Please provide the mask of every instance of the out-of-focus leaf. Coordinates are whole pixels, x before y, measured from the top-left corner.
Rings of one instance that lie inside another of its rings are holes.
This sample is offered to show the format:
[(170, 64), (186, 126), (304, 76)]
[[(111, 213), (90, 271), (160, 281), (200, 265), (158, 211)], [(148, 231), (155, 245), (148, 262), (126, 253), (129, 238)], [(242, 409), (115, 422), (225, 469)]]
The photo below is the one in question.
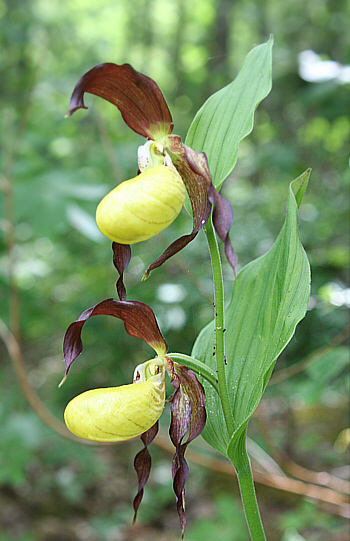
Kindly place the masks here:
[(100, 243), (104, 241), (104, 237), (103, 236), (98, 229), (94, 217), (77, 205), (73, 204), (69, 204), (66, 211), (67, 215), (68, 222), (76, 229), (86, 237), (90, 240)]

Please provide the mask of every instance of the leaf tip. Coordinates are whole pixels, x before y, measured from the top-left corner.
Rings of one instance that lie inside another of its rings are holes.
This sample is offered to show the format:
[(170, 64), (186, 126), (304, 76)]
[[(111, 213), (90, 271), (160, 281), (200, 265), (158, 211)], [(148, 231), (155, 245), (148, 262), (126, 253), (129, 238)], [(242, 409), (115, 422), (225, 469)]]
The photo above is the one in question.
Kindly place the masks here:
[(306, 190), (307, 188), (312, 168), (308, 168), (306, 171), (301, 174), (301, 175), (291, 182), (290, 186), (295, 198), (298, 209), (299, 208)]

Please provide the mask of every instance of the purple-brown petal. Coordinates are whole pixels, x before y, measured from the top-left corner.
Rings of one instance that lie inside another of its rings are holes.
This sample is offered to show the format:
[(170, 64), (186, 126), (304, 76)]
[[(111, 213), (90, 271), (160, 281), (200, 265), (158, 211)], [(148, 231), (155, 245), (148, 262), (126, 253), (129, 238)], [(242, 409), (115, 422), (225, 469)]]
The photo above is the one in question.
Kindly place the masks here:
[(188, 163), (193, 172), (201, 176), (206, 179), (207, 184), (209, 201), (213, 206), (213, 214), (212, 218), (214, 227), (220, 238), (224, 244), (225, 254), (227, 259), (234, 271), (237, 263), (237, 257), (232, 247), (229, 236), (229, 231), (233, 221), (233, 213), (231, 203), (221, 196), (221, 195), (212, 184), (212, 178), (210, 173), (206, 156), (203, 152), (199, 153), (184, 145), (185, 152)]
[(149, 444), (153, 441), (158, 432), (158, 422), (147, 431), (141, 435), (141, 439), (144, 444), (144, 448), (135, 456), (134, 465), (138, 478), (138, 492), (134, 499), (133, 503), (134, 511), (134, 515), (133, 524), (136, 522), (137, 512), (143, 496), (143, 488), (147, 482), (149, 477), (151, 466), (151, 457), (147, 448)]
[(178, 376), (174, 370), (172, 377), (172, 385), (177, 389), (171, 401), (171, 423), (169, 432), (172, 443), (177, 447), (188, 432), (190, 424), (192, 411), (190, 398), (185, 393), (181, 385), (181, 380)]
[(224, 244), (225, 255), (235, 274), (235, 270), (237, 262), (237, 256), (233, 249), (229, 236), (229, 231), (233, 221), (233, 212), (231, 204), (227, 199), (223, 198), (212, 184), (209, 189), (209, 198), (213, 206), (213, 213), (212, 218), (214, 227), (219, 237)]
[[(173, 458), (172, 467), (173, 486), (176, 497), (178, 512), (183, 536), (186, 523), (185, 508), (185, 485), (188, 475), (188, 466), (184, 456), (188, 444), (201, 433), (204, 427), (206, 419), (205, 405), (206, 399), (203, 387), (199, 382), (194, 372), (182, 366), (175, 363), (172, 368), (171, 374), (172, 378), (172, 385), (177, 389), (171, 402), (171, 424), (169, 432), (172, 441), (176, 448), (175, 454)], [(186, 443), (182, 443), (183, 438), (187, 435)]]
[(125, 302), (126, 298), (126, 291), (125, 286), (123, 280), (123, 275), (130, 261), (131, 257), (131, 250), (130, 245), (126, 245), (115, 242), (112, 243), (113, 257), (113, 263), (115, 267), (119, 274), (119, 278), (116, 284), (117, 292), (120, 300)]
[(107, 299), (84, 311), (79, 318), (68, 327), (64, 339), (63, 348), (66, 372), (65, 377), (67, 376), (70, 367), (73, 362), (83, 350), (83, 344), (81, 338), (82, 329), (85, 323), (90, 317), (98, 315), (108, 315), (123, 320), (126, 332), (131, 336), (140, 338), (153, 348), (159, 356), (163, 356), (167, 351), (168, 347), (161, 333), (153, 312), (151, 308), (145, 304), (137, 301), (119, 301), (115, 299)]
[(194, 439), (200, 435), (205, 425), (206, 419), (206, 410), (205, 412), (206, 398), (204, 389), (194, 372), (183, 366), (175, 363), (175, 368), (177, 373), (181, 380), (181, 387), (190, 400), (191, 408), (191, 413), (190, 424), (186, 444), (187, 445)]
[(84, 103), (84, 92), (98, 96), (110, 102), (119, 109), (126, 124), (134, 131), (142, 136), (157, 140), (171, 133), (173, 128), (171, 115), (163, 95), (157, 84), (150, 78), (138, 72), (128, 64), (118, 65), (111, 63), (104, 63), (93, 68), (83, 75), (78, 82), (72, 94), (68, 116), (72, 115), (79, 108), (87, 108)]
[(162, 255), (157, 258), (148, 268), (143, 277), (142, 280), (146, 280), (148, 277), (151, 271), (159, 267), (166, 261), (171, 257), (180, 251), (196, 237), (198, 231), (181, 237), (175, 241), (164, 251)]
[(167, 150), (171, 158), (173, 163), (183, 180), (191, 202), (193, 218), (193, 227), (191, 233), (181, 237), (175, 241), (165, 250), (163, 254), (154, 261), (149, 267), (144, 276), (144, 280), (148, 277), (151, 271), (159, 267), (168, 259), (180, 251), (195, 238), (199, 231), (207, 222), (209, 218), (211, 210), (211, 203), (209, 199), (208, 188), (208, 181), (201, 173), (197, 174), (191, 169), (186, 156), (184, 147), (179, 136), (172, 135), (167, 138)]
[(189, 470), (188, 465), (184, 457), (185, 446), (180, 446), (179, 451), (177, 450), (174, 456), (173, 461), (173, 487), (176, 498), (177, 505), (177, 511), (179, 516), (182, 534), (182, 538), (184, 537), (184, 533), (186, 525), (185, 504), (185, 484), (188, 477)]

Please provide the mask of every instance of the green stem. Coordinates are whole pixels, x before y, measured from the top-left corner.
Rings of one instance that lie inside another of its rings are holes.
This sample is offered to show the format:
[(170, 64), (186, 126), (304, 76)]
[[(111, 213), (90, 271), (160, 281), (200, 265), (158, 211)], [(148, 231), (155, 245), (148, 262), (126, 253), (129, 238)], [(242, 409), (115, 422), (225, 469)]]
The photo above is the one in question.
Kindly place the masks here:
[(225, 420), (229, 433), (232, 434), (235, 429), (235, 425), (230, 406), (226, 378), (225, 361), (224, 318), (224, 291), (221, 260), (218, 244), (211, 220), (209, 220), (204, 228), (204, 231), (206, 236), (210, 254), (212, 266), (214, 286), (215, 324), (215, 346), (217, 374), (220, 398)]
[(231, 445), (228, 450), (228, 456), (235, 468), (237, 475), (246, 520), (252, 541), (266, 541), (266, 539), (262, 523), (255, 491), (253, 476), (250, 462), (246, 447), (246, 429), (241, 434), (239, 438), (235, 440), (234, 447)]
[(167, 353), (167, 357), (175, 361), (177, 361), (186, 367), (192, 370), (211, 384), (219, 395), (219, 390), (218, 385), (216, 379), (216, 374), (212, 371), (210, 367), (199, 361), (187, 355), (178, 353)]
[[(226, 366), (225, 356), (224, 301), (224, 290), (221, 260), (216, 236), (213, 227), (211, 219), (206, 225), (204, 229), (208, 244), (212, 265), (214, 285), (215, 313), (215, 326), (216, 362), (219, 394), (227, 428), (231, 436), (237, 430), (230, 406), (227, 386), (225, 364)], [(236, 469), (244, 511), (247, 523), (252, 541), (266, 541), (255, 492), (253, 477), (250, 463), (246, 447), (246, 429), (237, 435), (229, 446), (227, 455)]]

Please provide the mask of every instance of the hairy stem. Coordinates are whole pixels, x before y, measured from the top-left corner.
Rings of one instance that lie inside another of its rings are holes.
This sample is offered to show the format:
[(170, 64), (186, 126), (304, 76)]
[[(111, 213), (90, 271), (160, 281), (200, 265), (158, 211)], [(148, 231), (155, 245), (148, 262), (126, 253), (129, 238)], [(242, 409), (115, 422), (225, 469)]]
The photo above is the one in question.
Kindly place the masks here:
[(220, 399), (227, 427), (230, 434), (234, 433), (235, 425), (230, 407), (227, 386), (225, 365), (226, 361), (225, 357), (224, 322), (224, 291), (222, 271), (221, 259), (217, 242), (216, 236), (213, 229), (212, 221), (209, 220), (204, 229), (207, 240), (211, 259), (214, 285), (214, 303), (215, 325), (215, 345), (216, 359), (217, 375)]
[[(209, 248), (212, 266), (214, 284), (215, 314), (215, 344), (216, 362), (219, 393), (226, 424), (229, 434), (233, 434), (236, 428), (229, 402), (228, 391), (226, 377), (226, 371), (224, 323), (224, 291), (221, 260), (217, 241), (211, 220), (204, 228)], [(245, 429), (235, 443), (234, 447), (229, 446), (228, 451), (228, 456), (235, 468), (237, 473), (243, 506), (247, 523), (252, 541), (266, 541), (263, 527), (256, 498), (252, 471), (246, 447), (246, 431)]]

